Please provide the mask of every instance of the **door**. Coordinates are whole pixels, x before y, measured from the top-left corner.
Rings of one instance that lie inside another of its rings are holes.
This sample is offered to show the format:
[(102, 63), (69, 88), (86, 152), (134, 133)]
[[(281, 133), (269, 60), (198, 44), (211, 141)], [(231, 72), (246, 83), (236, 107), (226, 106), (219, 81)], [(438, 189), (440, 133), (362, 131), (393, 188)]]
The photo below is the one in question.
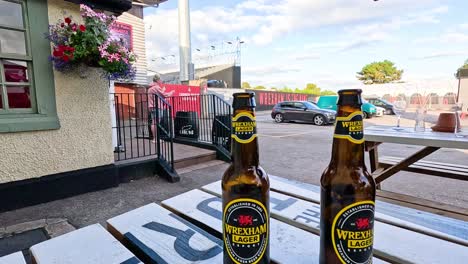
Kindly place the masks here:
[(281, 104), (281, 109), (284, 116), (284, 119), (289, 120), (295, 120), (293, 119), (294, 113), (294, 106), (292, 102), (284, 102), (282, 103)]
[(307, 112), (305, 110), (305, 106), (303, 103), (299, 102), (293, 102), (292, 104), (291, 117), (292, 115), (291, 120), (304, 121), (306, 121), (307, 115), (306, 117)]

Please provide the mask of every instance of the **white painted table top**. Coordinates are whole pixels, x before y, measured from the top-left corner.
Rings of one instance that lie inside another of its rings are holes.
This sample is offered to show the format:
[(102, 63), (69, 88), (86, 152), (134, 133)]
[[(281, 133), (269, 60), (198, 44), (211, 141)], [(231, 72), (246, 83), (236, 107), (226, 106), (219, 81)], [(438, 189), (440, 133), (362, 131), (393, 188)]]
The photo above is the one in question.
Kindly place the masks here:
[(12, 254), (4, 256), (5, 257), (0, 257), (0, 264), (26, 264), (24, 257), (22, 253), (23, 252), (17, 252)]
[(202, 264), (222, 263), (223, 257), (222, 241), (204, 231), (162, 207), (154, 203), (152, 203), (107, 220), (108, 226), (117, 232), (130, 244), (144, 254), (150, 263), (169, 264), (175, 263), (180, 264), (198, 263)]
[(391, 143), (414, 145), (427, 146), (445, 148), (468, 149), (468, 131), (464, 131), (458, 134), (464, 137), (456, 137), (453, 133), (433, 132), (430, 128), (423, 132), (414, 132), (413, 128), (406, 127), (402, 127), (403, 130), (395, 130), (393, 126), (370, 126), (365, 128), (364, 135), (366, 141), (374, 142)]
[[(468, 258), (468, 251), (466, 246), (450, 242), (417, 232), (411, 231), (407, 229), (384, 223), (382, 219), (388, 220), (388, 222), (396, 221), (385, 215), (376, 211), (376, 221), (374, 226), (375, 230), (374, 254), (382, 258), (389, 259), (393, 262), (428, 263), (436, 263), (445, 264), (449, 258), (455, 263), (463, 263), (463, 260)], [(312, 203), (272, 191), (270, 191), (270, 208), (271, 216), (294, 226), (316, 233), (320, 232), (320, 205), (317, 203)], [(215, 195), (221, 196), (221, 182), (219, 181), (203, 186), (202, 189)]]
[(142, 263), (127, 249), (99, 224), (94, 224), (41, 243), (32, 246), (30, 250), (34, 259), (37, 264), (100, 264), (104, 263), (109, 264), (138, 264)]

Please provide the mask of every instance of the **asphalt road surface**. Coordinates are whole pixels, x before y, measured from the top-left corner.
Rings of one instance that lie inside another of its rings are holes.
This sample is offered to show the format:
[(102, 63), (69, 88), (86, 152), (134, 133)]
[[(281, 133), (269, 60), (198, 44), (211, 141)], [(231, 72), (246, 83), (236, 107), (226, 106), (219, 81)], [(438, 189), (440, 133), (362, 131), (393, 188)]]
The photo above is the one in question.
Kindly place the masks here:
[[(325, 126), (319, 127), (311, 124), (295, 123), (274, 123), (269, 112), (259, 112), (257, 115), (261, 164), (268, 173), (274, 175), (318, 185), (322, 173), (330, 161), (332, 144), (333, 126)], [(385, 190), (468, 208), (468, 182), (406, 172), (399, 172), (382, 183), (382, 189)], [(425, 158), (428, 160), (458, 164), (468, 164), (468, 150), (442, 149)], [(397, 144), (382, 144), (379, 148), (379, 155), (404, 157), (421, 149), (421, 147)], [(396, 124), (396, 118), (392, 115), (382, 117), (375, 117), (366, 121), (366, 125), (391, 125)], [(408, 126), (415, 124), (413, 120), (402, 119), (402, 126)]]

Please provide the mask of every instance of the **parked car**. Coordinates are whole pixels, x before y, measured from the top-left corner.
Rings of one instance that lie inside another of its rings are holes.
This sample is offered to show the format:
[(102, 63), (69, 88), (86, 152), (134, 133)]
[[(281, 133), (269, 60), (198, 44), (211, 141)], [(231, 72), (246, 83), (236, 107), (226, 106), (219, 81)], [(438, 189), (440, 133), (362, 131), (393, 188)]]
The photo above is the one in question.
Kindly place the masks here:
[(208, 80), (207, 83), (207, 87), (216, 88), (227, 88), (227, 85), (225, 81), (221, 80)]
[(380, 117), (384, 115), (386, 111), (386, 109), (385, 108), (376, 106), (376, 117)]
[(333, 110), (321, 109), (313, 103), (305, 101), (284, 101), (286, 102), (281, 102), (275, 105), (272, 111), (271, 116), (275, 122), (279, 123), (287, 121), (296, 121), (311, 122), (314, 124), (319, 126), (329, 124), (334, 124), (336, 116), (336, 111)]
[(376, 106), (381, 107), (385, 109), (385, 114), (390, 115), (394, 115), (395, 113), (393, 109), (394, 108), (393, 104), (383, 99), (376, 97), (366, 97), (366, 100), (370, 103)]
[[(321, 96), (317, 102), (317, 106), (322, 109), (332, 110), (336, 111), (337, 109), (337, 103), (338, 97), (337, 95), (331, 96)], [(366, 118), (371, 118), (371, 117), (376, 115), (376, 107), (372, 104), (369, 103), (363, 99), (362, 110), (365, 119)]]

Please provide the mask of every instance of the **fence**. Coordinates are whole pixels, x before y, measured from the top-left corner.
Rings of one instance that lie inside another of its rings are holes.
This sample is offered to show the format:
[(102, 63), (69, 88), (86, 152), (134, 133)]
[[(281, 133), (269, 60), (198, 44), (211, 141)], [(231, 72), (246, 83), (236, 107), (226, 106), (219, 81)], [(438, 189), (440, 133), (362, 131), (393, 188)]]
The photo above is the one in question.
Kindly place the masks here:
[(178, 142), (210, 144), (215, 146), (219, 150), (229, 157), (230, 149), (231, 121), (231, 106), (217, 95), (210, 94), (200, 95), (180, 96), (167, 98), (168, 102), (173, 106), (174, 114), (174, 127), (175, 137)]
[[(173, 136), (172, 107), (165, 99), (157, 95), (149, 95), (145, 93), (114, 93), (110, 95), (113, 96), (115, 104), (115, 121), (113, 127), (115, 151), (115, 161), (132, 160), (153, 157), (167, 166), (170, 170), (174, 170)], [(158, 109), (158, 111), (154, 110), (150, 111), (150, 109)]]
[(115, 104), (115, 121), (113, 127), (115, 151), (115, 161), (147, 159), (154, 158), (168, 166), (172, 171), (174, 167), (174, 140), (180, 143), (203, 146), (210, 146), (215, 148), (224, 158), (229, 159), (230, 154), (231, 116), (231, 106), (221, 98), (214, 94), (200, 95), (178, 96), (164, 98), (158, 95), (149, 95), (145, 93), (113, 93)]

